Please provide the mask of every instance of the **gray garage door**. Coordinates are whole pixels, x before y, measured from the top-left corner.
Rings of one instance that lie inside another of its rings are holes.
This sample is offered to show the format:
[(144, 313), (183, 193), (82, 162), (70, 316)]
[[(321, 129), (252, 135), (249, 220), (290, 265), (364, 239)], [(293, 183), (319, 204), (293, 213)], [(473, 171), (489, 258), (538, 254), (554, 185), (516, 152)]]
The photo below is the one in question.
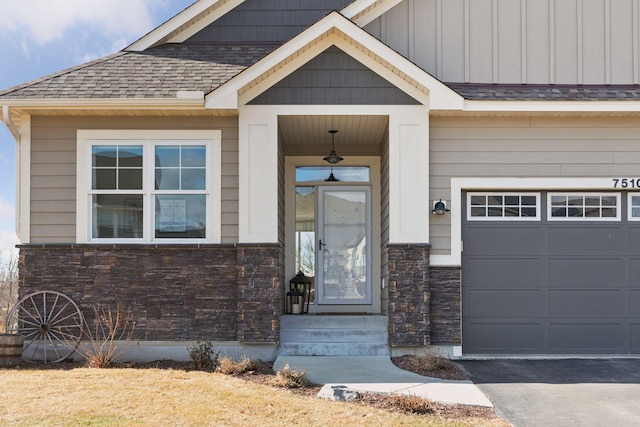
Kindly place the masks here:
[(463, 281), (463, 353), (468, 354), (617, 354), (640, 353), (640, 222), (632, 219), (636, 214), (640, 220), (640, 207), (629, 209), (629, 204), (640, 206), (640, 195), (621, 193), (473, 193), (464, 194), (462, 275)]

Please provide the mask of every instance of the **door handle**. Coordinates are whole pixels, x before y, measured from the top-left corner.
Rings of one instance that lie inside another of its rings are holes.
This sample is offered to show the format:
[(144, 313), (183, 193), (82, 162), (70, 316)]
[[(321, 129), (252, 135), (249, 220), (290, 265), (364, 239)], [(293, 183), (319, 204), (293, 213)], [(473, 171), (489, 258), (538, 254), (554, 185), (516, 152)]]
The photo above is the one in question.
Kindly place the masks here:
[(320, 251), (322, 251), (324, 246), (326, 246), (326, 243), (324, 243), (323, 244), (322, 239), (319, 240), (318, 249)]

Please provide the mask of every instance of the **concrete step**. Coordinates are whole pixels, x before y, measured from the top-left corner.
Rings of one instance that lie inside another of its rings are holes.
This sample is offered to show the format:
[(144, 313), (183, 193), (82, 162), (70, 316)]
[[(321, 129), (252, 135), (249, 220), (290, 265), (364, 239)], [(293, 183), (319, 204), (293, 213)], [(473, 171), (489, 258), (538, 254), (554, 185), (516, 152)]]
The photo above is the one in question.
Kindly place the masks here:
[(279, 349), (279, 356), (390, 356), (389, 344), (353, 343), (314, 343), (302, 342), (296, 343), (292, 342), (284, 343), (281, 342)]
[(280, 318), (280, 341), (279, 354), (291, 356), (388, 356), (390, 352), (388, 344), (388, 321), (386, 316), (376, 315), (320, 315), (307, 314), (303, 315), (285, 315)]
[(352, 329), (379, 328), (387, 328), (388, 321), (386, 316), (378, 315), (356, 315), (352, 316), (346, 315), (325, 315), (304, 314), (300, 315), (284, 315), (280, 317), (280, 329), (295, 328), (344, 328), (348, 327)]

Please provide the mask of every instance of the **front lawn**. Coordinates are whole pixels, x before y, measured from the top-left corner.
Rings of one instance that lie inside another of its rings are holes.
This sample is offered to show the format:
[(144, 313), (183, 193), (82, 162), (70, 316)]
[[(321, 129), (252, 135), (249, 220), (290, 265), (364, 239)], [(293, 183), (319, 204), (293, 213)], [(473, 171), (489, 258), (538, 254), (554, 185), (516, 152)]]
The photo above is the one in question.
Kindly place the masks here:
[(447, 426), (451, 425), (488, 426), (506, 426), (506, 422), (485, 413), (475, 416), (472, 412), (455, 412), (426, 415), (405, 414), (372, 406), (376, 403), (368, 399), (353, 403), (331, 402), (291, 391), (221, 374), (177, 368), (173, 366), (160, 368), (148, 367), (97, 369), (62, 364), (55, 368), (22, 365), (18, 368), (0, 370), (0, 425), (21, 426), (223, 426), (333, 426), (338, 425), (359, 426)]

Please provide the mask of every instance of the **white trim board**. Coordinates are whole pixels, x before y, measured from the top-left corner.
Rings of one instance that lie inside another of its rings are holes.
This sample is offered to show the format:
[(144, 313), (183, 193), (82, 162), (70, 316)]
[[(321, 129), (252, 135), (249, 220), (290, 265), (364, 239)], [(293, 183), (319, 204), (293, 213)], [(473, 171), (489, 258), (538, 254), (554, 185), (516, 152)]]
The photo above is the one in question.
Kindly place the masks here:
[(485, 191), (500, 190), (545, 191), (564, 190), (589, 190), (593, 191), (604, 190), (614, 190), (621, 191), (625, 189), (614, 188), (612, 178), (558, 178), (554, 177), (540, 178), (488, 178), (466, 177), (462, 178), (451, 177), (451, 200), (450, 204), (451, 216), (451, 255), (431, 255), (430, 262), (432, 266), (460, 266), (462, 255), (462, 216), (467, 212), (462, 212), (461, 196), (463, 191), (481, 190)]

